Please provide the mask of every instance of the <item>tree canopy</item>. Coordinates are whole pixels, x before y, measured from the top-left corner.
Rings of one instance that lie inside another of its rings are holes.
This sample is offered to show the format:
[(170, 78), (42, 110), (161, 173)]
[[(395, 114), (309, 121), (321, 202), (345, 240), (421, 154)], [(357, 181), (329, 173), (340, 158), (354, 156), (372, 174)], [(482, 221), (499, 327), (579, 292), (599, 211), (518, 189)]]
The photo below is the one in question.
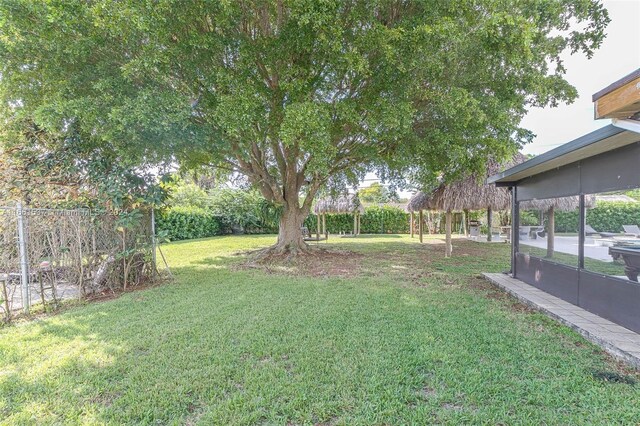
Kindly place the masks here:
[(249, 0), (245, 1), (151, 0), (34, 2), (26, 0), (0, 2), (0, 102), (5, 123), (18, 129), (29, 121), (57, 137), (74, 128), (83, 138), (78, 143), (108, 148), (113, 157), (145, 165), (167, 162), (223, 168), (245, 175), (267, 199), (284, 206), (278, 246), (282, 249), (303, 247), (300, 225), (318, 191), (325, 185), (351, 181), (376, 167), (385, 178), (401, 174), (423, 182), (439, 174), (454, 175), (482, 167), (489, 155), (504, 159), (533, 136), (519, 125), (527, 107), (553, 105), (576, 98), (575, 89), (565, 80), (560, 54), (567, 49), (590, 56), (603, 40), (609, 15), (598, 0), (323, 0)]
[(399, 202), (400, 199), (396, 191), (391, 190), (382, 184), (378, 182), (373, 182), (372, 184), (365, 188), (360, 189), (358, 192), (359, 199), (363, 202), (368, 203), (378, 203)]

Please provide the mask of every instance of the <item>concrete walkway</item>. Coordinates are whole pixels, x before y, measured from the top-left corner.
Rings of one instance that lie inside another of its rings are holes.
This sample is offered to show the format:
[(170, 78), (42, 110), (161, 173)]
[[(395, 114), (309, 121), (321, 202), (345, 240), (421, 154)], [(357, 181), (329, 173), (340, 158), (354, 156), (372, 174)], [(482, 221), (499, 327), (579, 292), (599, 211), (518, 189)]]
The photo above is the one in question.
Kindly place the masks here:
[(640, 369), (640, 335), (632, 331), (536, 288), (510, 276), (499, 273), (483, 273), (485, 278), (500, 288), (514, 296), (523, 303), (546, 314), (552, 318), (576, 331), (588, 340), (600, 346), (615, 357), (624, 361), (639, 369)]

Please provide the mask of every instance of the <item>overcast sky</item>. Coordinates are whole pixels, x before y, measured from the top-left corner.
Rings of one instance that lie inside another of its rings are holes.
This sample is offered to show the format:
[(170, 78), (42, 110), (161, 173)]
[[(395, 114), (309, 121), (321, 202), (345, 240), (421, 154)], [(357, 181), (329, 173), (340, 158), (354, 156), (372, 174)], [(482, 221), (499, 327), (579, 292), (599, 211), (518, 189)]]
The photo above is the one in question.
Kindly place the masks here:
[(594, 120), (591, 96), (606, 86), (640, 67), (640, 0), (605, 0), (604, 3), (612, 20), (606, 30), (607, 36), (601, 47), (590, 60), (582, 55), (565, 55), (566, 80), (578, 89), (579, 97), (572, 105), (561, 105), (556, 108), (532, 109), (522, 122), (522, 126), (534, 132), (537, 136), (532, 144), (526, 146), (522, 152), (538, 155), (610, 123), (610, 120)]

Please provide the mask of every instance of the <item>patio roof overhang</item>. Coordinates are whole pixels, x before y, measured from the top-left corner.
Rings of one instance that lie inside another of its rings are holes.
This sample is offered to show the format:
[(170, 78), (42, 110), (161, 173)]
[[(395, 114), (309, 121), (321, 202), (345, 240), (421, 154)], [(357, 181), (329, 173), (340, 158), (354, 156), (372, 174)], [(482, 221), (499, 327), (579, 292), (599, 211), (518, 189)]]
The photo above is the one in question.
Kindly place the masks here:
[(604, 118), (621, 119), (630, 117), (640, 111), (640, 67), (634, 71), (606, 87), (593, 95), (592, 99), (594, 104), (594, 119), (600, 119)]
[(499, 186), (513, 186), (520, 180), (569, 164), (635, 143), (640, 142), (640, 121), (627, 119), (628, 120), (616, 120), (614, 123), (592, 132), (529, 160), (488, 178), (487, 183)]

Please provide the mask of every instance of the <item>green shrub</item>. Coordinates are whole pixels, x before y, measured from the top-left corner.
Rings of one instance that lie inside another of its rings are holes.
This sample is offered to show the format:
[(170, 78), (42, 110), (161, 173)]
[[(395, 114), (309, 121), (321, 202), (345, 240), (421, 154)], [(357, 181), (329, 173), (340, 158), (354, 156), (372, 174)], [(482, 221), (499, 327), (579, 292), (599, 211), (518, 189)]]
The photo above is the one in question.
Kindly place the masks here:
[(191, 183), (179, 182), (171, 187), (171, 196), (168, 200), (170, 209), (181, 208), (198, 208), (206, 210), (218, 218), (221, 233), (241, 232), (250, 233), (273, 233), (278, 231), (281, 208), (266, 200), (256, 191), (237, 188), (216, 188), (208, 192)]
[(215, 215), (209, 210), (196, 207), (173, 207), (159, 213), (156, 219), (156, 228), (158, 233), (166, 233), (167, 238), (173, 241), (208, 237), (222, 234), (224, 229), (221, 218)]
[(539, 225), (539, 212), (536, 210), (521, 210), (520, 213), (520, 225), (525, 226), (534, 226)]
[(231, 188), (219, 188), (212, 192), (210, 196), (210, 210), (217, 216), (221, 218), (222, 224), (226, 231), (249, 232), (261, 229), (260, 212), (260, 204), (263, 199), (256, 191)]
[(387, 233), (409, 233), (409, 214), (400, 208), (389, 206), (372, 206), (366, 208), (361, 220), (361, 232), (370, 234)]
[[(368, 234), (397, 233), (409, 233), (409, 214), (399, 208), (391, 206), (371, 206), (366, 208), (364, 213), (361, 217), (361, 233)], [(349, 233), (353, 232), (354, 218), (352, 214), (326, 214), (326, 221), (327, 230), (332, 233)], [(305, 221), (305, 226), (313, 233), (316, 229), (317, 220), (315, 214), (310, 214)]]
[[(601, 201), (593, 208), (587, 210), (586, 220), (588, 224), (598, 231), (607, 232), (623, 232), (622, 225), (640, 225), (640, 203), (613, 202), (607, 201)], [(579, 217), (578, 210), (569, 212), (557, 212), (555, 218), (555, 227), (557, 232), (577, 232)]]

